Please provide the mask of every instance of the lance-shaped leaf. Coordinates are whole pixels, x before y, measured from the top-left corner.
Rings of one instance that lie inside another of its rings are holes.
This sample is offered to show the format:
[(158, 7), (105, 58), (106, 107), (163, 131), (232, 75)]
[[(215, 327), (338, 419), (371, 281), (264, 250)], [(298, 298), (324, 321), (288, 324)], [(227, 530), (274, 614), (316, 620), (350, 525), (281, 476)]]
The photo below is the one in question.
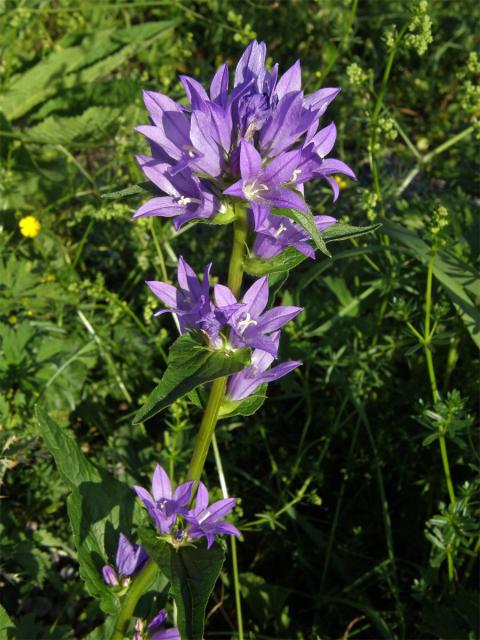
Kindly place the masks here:
[[(246, 272), (251, 275), (260, 276), (268, 274), (278, 274), (287, 272), (294, 268), (308, 258), (292, 247), (289, 247), (281, 253), (267, 260), (255, 257), (251, 257), (246, 261), (245, 268)], [(376, 231), (381, 227), (381, 223), (368, 226), (362, 227), (338, 223), (331, 226), (320, 234), (326, 244), (327, 243), (356, 238)]]
[(140, 194), (145, 195), (153, 193), (153, 194), (158, 195), (158, 189), (149, 182), (145, 182), (140, 184), (139, 184), (128, 187), (115, 191), (106, 193), (101, 195), (101, 199), (118, 200), (123, 199), (131, 196)]
[(160, 382), (150, 395), (145, 404), (136, 414), (133, 423), (137, 424), (150, 418), (179, 398), (185, 395), (200, 385), (212, 381), (217, 378), (230, 375), (239, 371), (250, 364), (250, 349), (239, 349), (232, 351), (225, 351), (213, 348), (209, 346), (203, 333), (199, 331), (192, 331), (179, 337), (170, 350), (167, 368)]
[(293, 209), (275, 209), (271, 208), (271, 213), (278, 216), (286, 217), (297, 223), (310, 235), (316, 246), (320, 251), (329, 257), (332, 257), (326, 246), (325, 241), (316, 226), (313, 214), (309, 211), (301, 211)]
[(210, 596), (220, 573), (225, 557), (224, 551), (221, 545), (216, 541), (208, 551), (205, 541), (200, 542), (193, 546), (188, 546), (176, 549), (171, 545), (158, 537), (154, 531), (148, 528), (141, 528), (138, 533), (142, 544), (161, 570), (171, 583), (171, 591), (177, 607), (177, 624), (182, 640), (203, 640), (205, 611)]
[(100, 606), (106, 613), (114, 614), (118, 611), (119, 603), (118, 596), (104, 582), (102, 576), (102, 566), (106, 564), (107, 558), (114, 558), (118, 540), (118, 532), (130, 532), (135, 506), (134, 494), (128, 486), (118, 481), (103, 470), (98, 468), (88, 461), (67, 429), (59, 426), (41, 409), (37, 407), (36, 413), (42, 435), (46, 445), (53, 456), (58, 470), (71, 492), (67, 500), (67, 506), (80, 568), (80, 574), (90, 594), (100, 600)]

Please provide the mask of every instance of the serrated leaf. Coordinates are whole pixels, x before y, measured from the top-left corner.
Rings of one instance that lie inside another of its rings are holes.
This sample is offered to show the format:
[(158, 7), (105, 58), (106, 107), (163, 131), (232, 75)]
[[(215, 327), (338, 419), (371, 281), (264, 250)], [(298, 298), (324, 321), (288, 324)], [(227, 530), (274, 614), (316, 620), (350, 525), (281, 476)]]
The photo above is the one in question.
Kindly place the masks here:
[(134, 495), (130, 487), (116, 480), (102, 469), (98, 468), (88, 461), (67, 429), (59, 426), (41, 409), (37, 406), (36, 414), (42, 435), (47, 447), (53, 456), (58, 470), (71, 492), (67, 500), (67, 507), (80, 567), (80, 574), (90, 594), (100, 600), (100, 606), (106, 613), (115, 614), (119, 607), (119, 598), (103, 581), (101, 571), (103, 565), (115, 555), (119, 532), (129, 533), (131, 526), (135, 504)]
[(135, 416), (133, 424), (137, 424), (150, 418), (179, 398), (185, 395), (200, 385), (237, 372), (249, 365), (250, 357), (250, 349), (240, 349), (233, 351), (224, 351), (210, 347), (202, 333), (193, 331), (179, 337), (171, 348), (168, 359), (168, 366), (160, 382), (150, 395), (147, 401)]
[[(475, 298), (479, 293), (478, 284), (480, 280), (480, 275), (474, 267), (462, 261), (451, 252), (439, 251), (435, 256), (433, 263), (433, 274), (446, 291), (476, 345), (480, 348), (480, 315)], [(411, 254), (423, 263), (427, 265), (430, 258), (430, 247), (415, 233), (396, 223), (389, 221), (383, 221), (384, 231), (394, 240), (405, 246)]]
[(67, 87), (93, 82), (99, 78), (108, 74), (139, 51), (149, 46), (174, 26), (176, 21), (159, 21), (136, 25), (120, 31), (110, 30), (102, 31), (99, 37), (92, 35), (86, 36), (80, 45), (56, 51), (22, 74), (18, 74), (11, 80), (11, 88), (1, 96), (0, 107), (8, 119), (13, 120), (22, 116), (49, 97)]
[(26, 131), (26, 136), (35, 140), (35, 142), (43, 142), (53, 144), (67, 144), (71, 142), (87, 138), (91, 140), (102, 134), (106, 136), (113, 124), (117, 123), (122, 110), (115, 108), (94, 106), (87, 109), (81, 114), (77, 116), (69, 117), (52, 116), (48, 117), (39, 124), (31, 128)]
[(141, 543), (171, 583), (171, 591), (177, 607), (177, 623), (182, 640), (203, 640), (205, 611), (209, 599), (219, 575), (224, 562), (225, 556), (222, 546), (216, 542), (208, 551), (203, 540), (194, 547), (190, 546), (174, 549), (172, 545), (158, 538), (154, 531), (142, 527), (139, 531)]
[(320, 251), (329, 257), (332, 257), (326, 246), (324, 239), (316, 227), (313, 214), (309, 211), (303, 212), (293, 209), (272, 209), (271, 213), (278, 216), (286, 217), (297, 223), (310, 235), (316, 246)]

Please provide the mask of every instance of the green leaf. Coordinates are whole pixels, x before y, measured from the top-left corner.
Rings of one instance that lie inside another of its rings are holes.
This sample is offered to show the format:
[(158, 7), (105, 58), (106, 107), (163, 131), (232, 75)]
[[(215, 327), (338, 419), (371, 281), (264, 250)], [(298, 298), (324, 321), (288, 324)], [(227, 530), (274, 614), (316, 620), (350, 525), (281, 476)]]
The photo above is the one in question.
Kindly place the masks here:
[(251, 257), (246, 260), (245, 265), (245, 271), (250, 275), (257, 276), (259, 277), (264, 275), (288, 272), (303, 262), (307, 258), (293, 247), (289, 247), (278, 255), (268, 260), (264, 260), (260, 258)]
[(250, 349), (240, 349), (233, 351), (225, 351), (211, 348), (202, 333), (193, 331), (179, 337), (170, 350), (167, 368), (160, 382), (150, 395), (146, 403), (136, 414), (133, 423), (137, 424), (150, 418), (179, 398), (183, 396), (202, 384), (212, 381), (217, 378), (230, 375), (239, 371), (248, 365), (250, 360)]
[[(267, 384), (263, 384), (257, 389), (255, 393), (240, 401), (224, 400), (220, 408), (219, 413), (219, 418), (232, 417), (239, 415), (249, 416), (254, 414), (263, 404), (266, 399)], [(199, 388), (189, 393), (188, 396), (191, 402), (199, 409), (204, 410), (208, 399), (208, 395), (205, 389)]]
[(86, 36), (79, 46), (68, 47), (55, 52), (22, 74), (18, 74), (11, 79), (10, 88), (1, 96), (0, 107), (8, 119), (13, 120), (23, 116), (36, 106), (51, 96), (61, 92), (65, 88), (93, 82), (99, 78), (108, 74), (141, 50), (149, 46), (174, 26), (176, 21), (160, 21), (140, 24), (123, 30), (103, 30), (96, 34)]
[(115, 614), (119, 606), (118, 596), (103, 581), (101, 571), (102, 567), (115, 556), (120, 531), (128, 534), (131, 528), (135, 506), (134, 494), (128, 486), (116, 480), (106, 472), (90, 463), (80, 449), (68, 430), (59, 426), (41, 409), (37, 406), (36, 413), (41, 433), (61, 475), (71, 492), (67, 501), (67, 507), (80, 567), (80, 574), (90, 594), (100, 600), (100, 605), (106, 613)]
[(113, 125), (118, 123), (118, 119), (123, 110), (116, 108), (94, 106), (87, 109), (80, 115), (71, 117), (63, 117), (55, 115), (49, 116), (37, 125), (27, 130), (26, 133), (27, 138), (31, 138), (37, 142), (43, 142), (53, 144), (67, 144), (74, 141), (88, 138), (91, 142), (95, 138), (108, 135)]
[(10, 638), (14, 638), (13, 630), (15, 626), (4, 607), (0, 603), (0, 640), (7, 640)]
[(152, 193), (151, 183), (147, 182), (141, 184), (135, 185), (119, 190), (112, 192), (107, 193), (102, 195), (101, 198), (105, 199), (109, 199), (116, 200), (125, 198), (134, 195), (142, 194), (144, 195)]
[(314, 217), (310, 211), (304, 212), (292, 209), (272, 209), (271, 213), (278, 216), (287, 217), (297, 223), (310, 235), (318, 249), (323, 253), (329, 257), (331, 257), (331, 255), (327, 248), (324, 240), (316, 227)]
[(220, 573), (225, 557), (224, 551), (220, 543), (215, 543), (208, 551), (204, 541), (199, 542), (197, 546), (188, 546), (177, 549), (157, 536), (151, 529), (141, 528), (139, 534), (141, 542), (151, 557), (158, 565), (171, 584), (171, 589), (177, 608), (177, 623), (182, 640), (203, 640), (205, 611), (210, 596)]
[[(245, 269), (248, 274), (256, 276), (260, 276), (268, 274), (277, 274), (290, 271), (308, 258), (292, 247), (289, 247), (278, 255), (268, 260), (264, 260), (260, 258), (250, 257), (245, 264)], [(320, 234), (325, 243), (334, 242), (343, 240), (356, 238), (373, 232), (380, 228), (382, 224), (377, 224), (364, 227), (360, 227), (346, 224), (336, 223)]]
[(326, 243), (355, 238), (377, 231), (382, 225), (381, 223), (371, 225), (363, 227), (364, 226), (356, 226), (348, 224), (336, 223), (328, 228), (321, 234)]
[(266, 399), (267, 384), (262, 384), (255, 392), (255, 393), (239, 401), (234, 401), (228, 400), (224, 401), (220, 408), (219, 415), (221, 417), (233, 417), (238, 415), (247, 416), (253, 415), (263, 404)]
[[(445, 251), (439, 251), (435, 256), (433, 264), (433, 273), (448, 294), (476, 345), (480, 348), (480, 312), (477, 307), (475, 299), (480, 293), (479, 287), (480, 275), (474, 267), (462, 261), (453, 253)], [(386, 233), (394, 240), (404, 245), (412, 255), (423, 263), (428, 264), (431, 251), (429, 245), (420, 238), (415, 233), (396, 223), (389, 221), (383, 221), (383, 227)]]

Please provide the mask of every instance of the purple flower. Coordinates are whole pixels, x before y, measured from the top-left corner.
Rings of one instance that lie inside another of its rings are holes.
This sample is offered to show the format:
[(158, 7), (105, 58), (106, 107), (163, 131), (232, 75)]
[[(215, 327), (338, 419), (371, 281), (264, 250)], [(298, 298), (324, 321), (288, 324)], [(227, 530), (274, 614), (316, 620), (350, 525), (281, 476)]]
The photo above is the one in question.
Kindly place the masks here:
[(254, 350), (251, 360), (251, 366), (231, 376), (228, 381), (227, 396), (234, 401), (239, 401), (249, 396), (261, 385), (267, 383), (277, 380), (303, 364), (298, 361), (291, 361), (282, 363), (272, 368), (269, 368), (278, 353), (280, 331), (271, 336), (277, 348), (277, 353), (273, 355), (259, 349)]
[[(265, 312), (263, 312), (268, 302), (269, 287), (268, 282), (268, 277), (264, 276), (256, 281), (246, 292), (242, 300), (243, 307), (232, 314), (228, 322), (232, 328), (230, 341), (233, 347), (248, 346), (268, 352), (275, 357), (277, 352), (275, 341), (269, 334), (276, 331), (303, 310), (301, 307), (285, 306), (274, 307)], [(235, 297), (229, 288), (223, 285), (215, 285), (214, 291), (216, 303), (219, 308), (230, 308), (237, 303)]]
[(183, 515), (187, 513), (187, 506), (191, 497), (192, 488), (194, 483), (190, 481), (179, 485), (172, 494), (172, 486), (169, 477), (161, 466), (157, 465), (154, 472), (152, 480), (152, 495), (142, 487), (136, 485), (133, 487), (137, 495), (143, 502), (149, 515), (157, 528), (164, 534), (169, 534), (174, 526), (178, 514)]
[[(267, 215), (263, 220), (256, 228), (256, 232), (255, 241), (253, 247), (253, 252), (255, 256), (265, 259), (271, 258), (277, 255), (291, 245), (307, 257), (314, 258), (316, 253), (309, 242), (310, 238), (309, 234), (299, 225), (293, 222), (288, 218), (281, 216), (271, 215)], [(329, 216), (315, 216), (314, 218), (317, 229), (321, 232), (325, 230), (336, 223), (336, 219)]]
[(120, 533), (118, 546), (116, 556), (116, 571), (111, 565), (105, 565), (102, 570), (104, 581), (111, 586), (116, 586), (120, 584), (122, 577), (129, 577), (137, 573), (148, 559), (149, 556), (142, 546), (131, 543), (123, 533)]
[(185, 518), (190, 524), (187, 531), (189, 539), (195, 539), (203, 537), (207, 537), (207, 549), (213, 545), (216, 535), (226, 534), (238, 536), (241, 534), (236, 527), (223, 519), (233, 508), (236, 502), (234, 498), (223, 499), (208, 505), (209, 498), (208, 494), (208, 490), (202, 482), (199, 483), (194, 510), (189, 511)]
[(248, 201), (255, 213), (258, 206), (297, 209), (301, 211), (308, 211), (308, 208), (302, 196), (301, 196), (286, 185), (294, 179), (296, 168), (301, 158), (301, 151), (293, 151), (284, 153), (273, 160), (262, 169), (262, 159), (260, 154), (251, 143), (242, 140), (240, 144), (240, 167), (241, 179), (236, 182), (225, 190), (224, 194), (238, 197)]
[(138, 160), (144, 173), (163, 193), (140, 207), (134, 217), (155, 216), (172, 217), (176, 229), (189, 220), (213, 218), (222, 209), (222, 194), (249, 202), (256, 216), (268, 214), (270, 207), (309, 210), (302, 196), (304, 182), (319, 178), (327, 180), (334, 191), (334, 198), (338, 196), (338, 186), (330, 176), (334, 173), (344, 173), (354, 178), (354, 174), (344, 162), (326, 157), (335, 144), (336, 132), (334, 124), (319, 130), (320, 121), (328, 106), (340, 90), (334, 87), (322, 88), (310, 95), (303, 94), (300, 61), (296, 62), (280, 76), (276, 64), (270, 71), (266, 67), (266, 44), (253, 40), (244, 51), (235, 69), (233, 88), (229, 91), (228, 67), (224, 63), (214, 75), (208, 93), (195, 78), (180, 76), (190, 106), (177, 103), (162, 94), (150, 91), (144, 92), (144, 100), (151, 123), (136, 128), (150, 143), (152, 157), (139, 156)]
[(193, 175), (188, 171), (181, 171), (172, 175), (168, 173), (169, 166), (168, 164), (146, 156), (136, 156), (140, 166), (147, 177), (158, 187), (168, 195), (154, 198), (148, 201), (139, 208), (134, 215), (133, 219), (152, 216), (175, 217), (173, 222), (176, 229), (180, 228), (184, 223), (194, 219), (204, 219), (209, 218), (220, 210), (220, 204), (218, 200), (200, 179)]
[(210, 288), (209, 275), (211, 267), (211, 263), (205, 267), (202, 283), (198, 278), (193, 270), (181, 256), (178, 263), (178, 276), (179, 288), (160, 281), (148, 281), (147, 284), (155, 295), (165, 304), (167, 308), (157, 311), (155, 315), (171, 312), (177, 314), (181, 333), (185, 333), (189, 329), (197, 328), (205, 332), (214, 346), (218, 346), (219, 342), (220, 331), (234, 312), (239, 309), (241, 305), (237, 304), (229, 308), (217, 309), (210, 300)]
[(150, 640), (180, 640), (180, 634), (177, 628), (173, 627), (169, 629), (163, 628), (168, 616), (165, 609), (161, 609), (151, 621), (148, 625), (147, 630), (149, 633)]

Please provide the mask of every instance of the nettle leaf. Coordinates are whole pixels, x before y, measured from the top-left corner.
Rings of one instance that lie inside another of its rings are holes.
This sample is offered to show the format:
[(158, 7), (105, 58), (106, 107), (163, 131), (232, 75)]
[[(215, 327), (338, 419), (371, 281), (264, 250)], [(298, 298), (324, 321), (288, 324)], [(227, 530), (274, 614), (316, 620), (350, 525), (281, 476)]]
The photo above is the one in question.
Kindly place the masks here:
[(103, 582), (101, 570), (103, 565), (114, 558), (118, 542), (119, 531), (129, 534), (136, 506), (133, 491), (126, 485), (118, 481), (105, 471), (90, 463), (80, 449), (69, 431), (55, 423), (42, 409), (37, 406), (36, 414), (45, 443), (54, 458), (58, 470), (71, 492), (66, 501), (80, 568), (80, 574), (90, 594), (99, 599), (101, 608), (108, 614), (114, 614), (118, 611), (119, 603), (118, 596)]
[(207, 344), (205, 336), (199, 331), (193, 331), (179, 337), (172, 346), (169, 355), (167, 368), (160, 382), (150, 395), (147, 401), (135, 416), (133, 423), (137, 424), (150, 418), (179, 398), (187, 394), (200, 385), (237, 372), (249, 365), (250, 359), (250, 349), (240, 349), (233, 351), (224, 351), (212, 348)]
[(146, 528), (141, 528), (138, 533), (142, 544), (171, 584), (171, 591), (177, 607), (177, 623), (182, 640), (203, 640), (205, 611), (209, 599), (219, 575), (225, 559), (225, 554), (222, 546), (216, 542), (208, 551), (204, 539), (195, 546), (187, 546), (176, 549), (170, 544), (159, 538), (153, 530)]
[(329, 257), (332, 257), (326, 246), (324, 239), (316, 227), (314, 217), (310, 211), (306, 212), (302, 212), (294, 209), (272, 209), (271, 213), (275, 215), (289, 218), (300, 225), (310, 235), (316, 246), (320, 251)]
[[(293, 247), (289, 247), (281, 253), (267, 260), (259, 258), (253, 257), (248, 258), (245, 264), (245, 269), (248, 274), (256, 276), (285, 273), (289, 271), (308, 259)], [(336, 223), (320, 234), (321, 237), (326, 244), (343, 240), (356, 238), (378, 230), (382, 225), (378, 224), (362, 227), (339, 223)]]

